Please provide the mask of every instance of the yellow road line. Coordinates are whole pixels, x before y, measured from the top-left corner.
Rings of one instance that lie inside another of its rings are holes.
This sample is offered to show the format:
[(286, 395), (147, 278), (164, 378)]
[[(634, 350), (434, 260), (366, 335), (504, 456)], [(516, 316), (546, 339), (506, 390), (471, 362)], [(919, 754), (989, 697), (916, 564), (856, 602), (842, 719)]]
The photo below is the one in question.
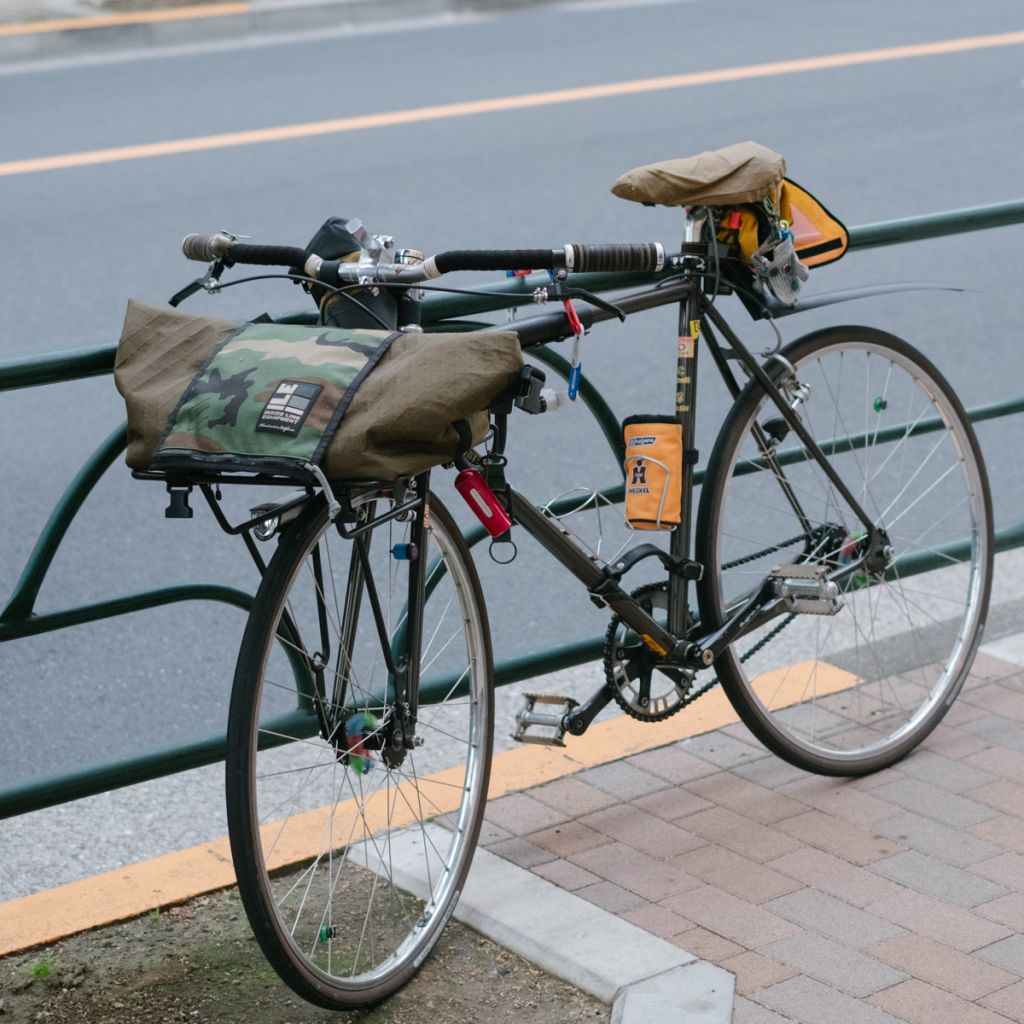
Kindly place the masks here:
[[(0, 904), (0, 956), (56, 941), (76, 933), (126, 919), (235, 884), (229, 842), (226, 838)], [(720, 686), (708, 693), (685, 712), (655, 726), (623, 716), (598, 723), (564, 748), (523, 746), (494, 755), (488, 798), (493, 799), (618, 759), (663, 746), (739, 721)], [(806, 661), (781, 670), (761, 680), (774, 694), (779, 706), (806, 700), (810, 680), (818, 697), (852, 687), (858, 678), (824, 662)], [(328, 817), (342, 818), (345, 807), (330, 807), (306, 813), (290, 822), (288, 841), (274, 848), (273, 870), (307, 860), (320, 850)], [(455, 808), (444, 805), (447, 778), (452, 768), (421, 778), (420, 785), (435, 785), (430, 797), (439, 812)]]
[(1024, 43), (1024, 31), (760, 64), (606, 84), (455, 103), (160, 142), (59, 155), (0, 163), (0, 176), (23, 174), (275, 142), (476, 115), (644, 94), (661, 91), (930, 56), (946, 55)]
[(77, 18), (61, 19), (0, 25), (0, 37), (9, 37), (63, 31), (83, 30), (179, 20), (206, 18), (248, 13), (252, 5), (247, 2), (226, 2), (196, 5), (156, 11), (144, 11)]

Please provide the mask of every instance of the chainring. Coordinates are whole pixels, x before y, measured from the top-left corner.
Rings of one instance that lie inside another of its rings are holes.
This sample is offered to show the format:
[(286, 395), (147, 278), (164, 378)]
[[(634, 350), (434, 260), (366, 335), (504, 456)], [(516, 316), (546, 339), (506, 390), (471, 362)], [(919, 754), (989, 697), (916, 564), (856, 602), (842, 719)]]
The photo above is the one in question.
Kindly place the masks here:
[[(662, 721), (682, 710), (693, 698), (694, 673), (669, 665), (659, 665), (658, 660), (638, 636), (617, 616), (611, 620), (606, 633), (604, 652), (606, 684), (614, 699), (625, 713), (638, 720), (648, 722)], [(667, 583), (640, 586), (631, 595), (647, 613), (667, 610), (668, 598)]]

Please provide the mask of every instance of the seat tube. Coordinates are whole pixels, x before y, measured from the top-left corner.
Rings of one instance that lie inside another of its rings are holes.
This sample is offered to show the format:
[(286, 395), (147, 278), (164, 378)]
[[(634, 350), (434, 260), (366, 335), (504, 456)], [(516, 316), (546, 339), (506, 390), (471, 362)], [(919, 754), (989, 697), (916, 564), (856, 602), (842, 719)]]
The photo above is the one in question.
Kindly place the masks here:
[[(681, 469), (681, 485), (682, 511), (681, 520), (671, 536), (670, 551), (678, 559), (689, 559), (691, 555), (691, 519), (694, 461), (690, 453), (695, 451), (697, 365), (699, 329), (703, 305), (703, 296), (695, 276), (688, 296), (680, 303), (675, 401), (675, 413), (682, 430), (683, 462)], [(680, 640), (685, 634), (688, 606), (688, 581), (675, 573), (669, 576), (668, 630)], [(686, 210), (684, 243), (699, 243), (706, 216), (702, 208)], [(698, 258), (685, 256), (684, 261)]]

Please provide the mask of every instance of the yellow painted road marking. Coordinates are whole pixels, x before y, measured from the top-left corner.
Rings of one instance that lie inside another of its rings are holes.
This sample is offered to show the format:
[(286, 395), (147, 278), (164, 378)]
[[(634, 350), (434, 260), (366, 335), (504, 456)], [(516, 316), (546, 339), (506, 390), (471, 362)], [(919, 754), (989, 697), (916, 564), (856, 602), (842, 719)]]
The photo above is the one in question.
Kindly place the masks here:
[(189, 6), (159, 11), (143, 11), (78, 18), (62, 19), (0, 25), (0, 37), (7, 37), (63, 31), (84, 30), (138, 24), (206, 18), (248, 13), (252, 5), (247, 2), (227, 2)]
[(0, 164), (0, 176), (22, 174), (282, 141), (446, 119), (641, 94), (676, 89), (923, 57), (959, 53), (1024, 43), (1024, 31), (800, 59), (505, 97), (463, 102), (260, 129), (13, 161)]
[[(229, 841), (225, 838), (15, 900), (0, 905), (0, 956), (47, 944), (79, 932), (126, 919), (235, 884)], [(572, 738), (568, 747), (521, 746), (493, 757), (489, 796), (490, 800), (596, 766), (733, 724), (739, 720), (720, 686), (679, 715), (654, 726), (623, 716), (593, 725), (582, 737)], [(823, 662), (806, 661), (759, 678), (776, 693), (777, 708), (806, 699), (807, 682), (813, 675), (817, 697), (848, 689), (859, 681), (854, 675)], [(274, 845), (272, 868), (276, 869), (308, 860), (319, 852), (329, 818), (343, 816), (345, 805), (310, 811), (290, 821), (287, 840)], [(462, 768), (440, 771), (419, 780), (429, 788), (438, 813), (455, 808), (451, 783), (454, 773), (461, 784)], [(372, 812), (367, 820), (376, 825), (378, 815)]]

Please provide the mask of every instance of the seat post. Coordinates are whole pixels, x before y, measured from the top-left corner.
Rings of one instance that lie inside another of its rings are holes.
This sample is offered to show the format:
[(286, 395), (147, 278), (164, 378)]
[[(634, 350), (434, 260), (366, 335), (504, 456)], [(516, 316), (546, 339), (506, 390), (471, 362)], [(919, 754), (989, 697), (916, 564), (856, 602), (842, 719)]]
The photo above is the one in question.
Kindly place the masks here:
[(684, 212), (684, 234), (683, 239), (684, 243), (696, 243), (701, 241), (702, 230), (708, 216), (706, 207), (698, 206), (696, 207), (685, 207)]

